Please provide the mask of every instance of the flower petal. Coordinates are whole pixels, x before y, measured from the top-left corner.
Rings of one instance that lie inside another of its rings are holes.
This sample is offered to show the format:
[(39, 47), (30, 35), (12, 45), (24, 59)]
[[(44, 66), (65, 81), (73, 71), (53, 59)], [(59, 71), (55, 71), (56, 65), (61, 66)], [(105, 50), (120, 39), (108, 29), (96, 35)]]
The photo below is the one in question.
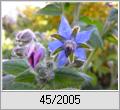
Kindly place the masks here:
[(86, 53), (84, 48), (77, 48), (75, 51), (75, 56), (78, 57), (79, 60), (84, 61), (86, 60)]
[(27, 57), (30, 57), (33, 52), (35, 48), (35, 44), (33, 43), (31, 43), (25, 47), (27, 48), (26, 53)]
[(54, 41), (49, 43), (48, 46), (49, 49), (52, 53), (57, 49), (62, 46), (63, 46), (63, 43), (58, 40), (56, 40)]
[(57, 66), (60, 68), (64, 66), (68, 61), (68, 60), (65, 54), (65, 51), (64, 50), (62, 51), (58, 54), (57, 61)]
[(67, 20), (64, 16), (62, 16), (60, 24), (58, 31), (58, 33), (66, 39), (70, 39), (70, 37), (72, 30)]
[(93, 30), (88, 30), (90, 31), (85, 31), (79, 32), (76, 36), (76, 42), (79, 43), (83, 43), (87, 42), (90, 38), (91, 34), (92, 34)]
[(26, 56), (27, 54), (29, 64), (34, 68), (39, 62), (39, 61), (43, 59), (45, 55), (45, 50), (43, 46), (39, 43), (34, 44), (28, 45), (28, 50), (26, 52)]
[(40, 45), (36, 45), (36, 48), (34, 56), (34, 66), (36, 66), (39, 62), (39, 61), (43, 59), (45, 53), (44, 48), (43, 49)]
[(30, 57), (28, 59), (29, 64), (33, 67), (31, 68), (34, 68), (34, 53), (35, 52), (31, 53)]

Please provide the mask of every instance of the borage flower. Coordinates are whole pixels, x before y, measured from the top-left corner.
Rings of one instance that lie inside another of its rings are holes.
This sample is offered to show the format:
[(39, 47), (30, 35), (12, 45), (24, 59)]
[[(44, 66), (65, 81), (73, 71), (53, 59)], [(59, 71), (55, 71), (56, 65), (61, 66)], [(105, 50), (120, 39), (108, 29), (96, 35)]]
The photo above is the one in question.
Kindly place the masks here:
[(86, 59), (86, 55), (85, 48), (82, 48), (81, 45), (85, 43), (89, 40), (91, 35), (93, 31), (94, 30), (90, 30), (79, 32), (79, 27), (74, 27), (72, 30), (67, 20), (64, 16), (62, 16), (60, 24), (58, 31), (58, 33), (51, 35), (53, 37), (57, 39), (52, 42), (50, 42), (48, 46), (50, 51), (52, 54), (57, 52), (58, 50), (59, 52), (57, 58), (57, 65), (58, 67), (62, 67), (66, 64), (72, 61), (73, 63), (74, 59), (73, 61), (74, 58), (74, 55), (80, 60), (84, 62)]

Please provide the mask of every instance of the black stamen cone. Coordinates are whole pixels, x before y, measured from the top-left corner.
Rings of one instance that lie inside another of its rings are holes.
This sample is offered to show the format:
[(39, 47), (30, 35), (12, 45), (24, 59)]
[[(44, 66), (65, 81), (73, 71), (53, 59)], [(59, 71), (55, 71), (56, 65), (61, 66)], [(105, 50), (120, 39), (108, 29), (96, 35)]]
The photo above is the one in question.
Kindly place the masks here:
[(72, 50), (73, 51), (71, 47), (66, 47), (65, 49), (65, 53), (67, 57), (71, 54)]

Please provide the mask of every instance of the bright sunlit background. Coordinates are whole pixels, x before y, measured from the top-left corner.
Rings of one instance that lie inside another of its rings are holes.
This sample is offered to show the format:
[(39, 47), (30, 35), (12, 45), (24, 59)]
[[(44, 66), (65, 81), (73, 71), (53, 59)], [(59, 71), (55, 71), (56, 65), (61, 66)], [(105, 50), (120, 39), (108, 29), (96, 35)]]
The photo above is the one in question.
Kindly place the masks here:
[(25, 10), (26, 7), (37, 7), (42, 8), (44, 7), (49, 3), (45, 2), (35, 2), (29, 1), (19, 2), (21, 1), (17, 2), (13, 1), (11, 2), (7, 1), (9, 2), (2, 2), (2, 16), (3, 18), (6, 14), (7, 15), (11, 17), (15, 20), (17, 19), (17, 16), (19, 12), (19, 10)]

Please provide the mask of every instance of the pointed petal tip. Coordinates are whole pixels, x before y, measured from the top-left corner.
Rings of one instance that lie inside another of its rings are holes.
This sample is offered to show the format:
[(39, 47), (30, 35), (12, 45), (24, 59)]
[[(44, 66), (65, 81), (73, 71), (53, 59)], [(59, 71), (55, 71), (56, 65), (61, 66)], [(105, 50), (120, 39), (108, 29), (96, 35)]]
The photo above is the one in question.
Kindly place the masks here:
[(72, 30), (70, 26), (68, 21), (67, 21), (66, 17), (65, 17), (62, 15), (59, 27), (58, 32), (58, 33), (66, 39), (70, 39), (70, 36), (72, 32)]

